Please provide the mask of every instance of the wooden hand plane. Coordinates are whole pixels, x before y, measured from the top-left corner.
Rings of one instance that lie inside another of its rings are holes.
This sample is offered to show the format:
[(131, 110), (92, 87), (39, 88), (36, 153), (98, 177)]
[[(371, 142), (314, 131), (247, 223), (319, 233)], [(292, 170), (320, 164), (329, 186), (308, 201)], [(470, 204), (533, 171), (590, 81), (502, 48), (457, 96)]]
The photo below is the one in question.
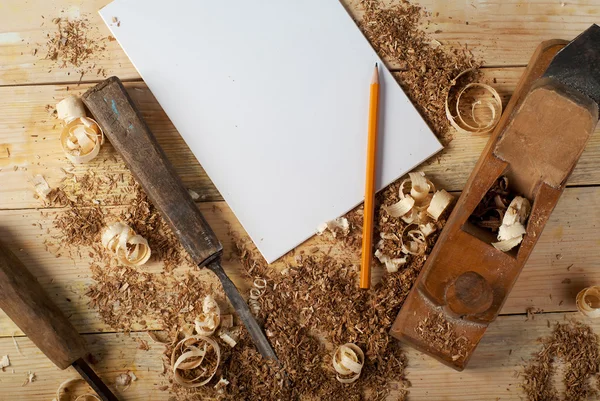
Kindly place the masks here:
[[(506, 110), (481, 156), (425, 265), (391, 329), (391, 335), (458, 370), (464, 369), (489, 324), (494, 321), (534, 247), (597, 123), (600, 99), (600, 27), (595, 24), (569, 43), (557, 40), (544, 42), (537, 48), (510, 101)], [(516, 248), (504, 253), (490, 244), (496, 240), (494, 233), (471, 224), (469, 218), (485, 195), (500, 177), (507, 177), (511, 191), (527, 198), (532, 206), (522, 243)]]

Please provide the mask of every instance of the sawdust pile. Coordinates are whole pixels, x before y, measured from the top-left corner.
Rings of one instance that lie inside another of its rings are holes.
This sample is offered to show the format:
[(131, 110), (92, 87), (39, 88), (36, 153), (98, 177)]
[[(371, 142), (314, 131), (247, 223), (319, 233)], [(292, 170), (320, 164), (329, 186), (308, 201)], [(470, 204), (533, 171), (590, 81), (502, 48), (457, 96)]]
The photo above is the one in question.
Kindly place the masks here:
[[(599, 337), (592, 331), (591, 327), (579, 322), (557, 323), (550, 337), (541, 340), (542, 348), (525, 367), (523, 375), (524, 379), (522, 385), (528, 401), (556, 401), (561, 400), (580, 401), (600, 396), (596, 386), (592, 386), (592, 380), (598, 373), (600, 365), (600, 358)], [(564, 374), (562, 380), (565, 386), (565, 394), (559, 394), (553, 382), (558, 363), (565, 365)]]
[[(54, 18), (52, 22), (55, 26), (56, 31), (47, 34), (46, 51), (46, 59), (53, 60), (59, 68), (74, 67), (82, 74), (96, 70), (95, 65), (86, 65), (88, 59), (102, 56), (102, 52), (106, 49), (105, 42), (109, 38), (100, 38), (98, 28), (90, 26), (88, 18), (81, 17), (76, 19), (60, 18)], [(103, 73), (103, 69), (97, 69), (97, 74)]]
[(378, 54), (387, 61), (398, 67), (400, 71), (394, 74), (409, 97), (440, 139), (447, 144), (452, 139), (449, 131), (450, 125), (445, 112), (445, 99), (453, 79), (466, 69), (476, 67), (478, 63), (467, 49), (457, 49), (442, 45), (427, 35), (420, 26), (429, 14), (419, 6), (403, 1), (394, 0), (386, 6), (382, 0), (361, 0), (360, 4), (364, 11), (364, 15), (357, 23)]
[(126, 331), (137, 330), (143, 330), (150, 326), (159, 325), (169, 332), (169, 338), (175, 338), (179, 329), (190, 322), (201, 312), (204, 295), (209, 293), (215, 296), (223, 296), (207, 286), (202, 273), (196, 269), (190, 269), (181, 274), (163, 272), (157, 273), (144, 272), (137, 268), (125, 266), (113, 266), (93, 264), (90, 268), (95, 283), (90, 286), (86, 293), (90, 300), (89, 305), (97, 310), (104, 323), (115, 329)]
[[(267, 282), (267, 289), (259, 299), (261, 307), (258, 317), (283, 366), (283, 371), (278, 366), (265, 364), (247, 337), (243, 338), (224, 360), (221, 374), (231, 382), (224, 397), (228, 399), (298, 400), (308, 398), (334, 400), (384, 400), (393, 389), (397, 399), (404, 399), (409, 385), (404, 376), (406, 361), (397, 341), (389, 336), (388, 331), (425, 261), (425, 257), (415, 257), (396, 274), (387, 274), (369, 291), (359, 290), (356, 267), (341, 263), (326, 255), (319, 253), (307, 255), (302, 252), (296, 257), (296, 263), (282, 272), (269, 268), (248, 240), (236, 239), (241, 260), (249, 279), (264, 278)], [(336, 381), (331, 359), (336, 346), (348, 342), (355, 343), (365, 351), (366, 362), (359, 380), (349, 385), (344, 385)], [(202, 389), (202, 396), (217, 396), (212, 389)], [(283, 377), (287, 377), (290, 383), (286, 385)]]
[[(46, 206), (65, 208), (57, 214), (52, 224), (59, 234), (46, 241), (46, 248), (58, 256), (64, 254), (81, 256), (81, 246), (89, 247), (88, 256), (96, 263), (111, 263), (112, 256), (101, 244), (101, 233), (108, 223), (116, 221), (123, 221), (148, 240), (154, 259), (162, 262), (167, 273), (179, 266), (189, 266), (191, 262), (187, 254), (158, 211), (150, 201), (140, 186), (129, 175), (126, 179), (123, 173), (97, 175), (90, 171), (78, 174), (67, 170), (59, 187), (53, 189), (44, 201)], [(124, 209), (100, 207), (121, 205), (125, 203), (131, 204)], [(135, 196), (133, 202), (124, 202), (131, 195)], [(123, 192), (112, 194), (117, 188), (121, 188)], [(47, 213), (42, 212), (44, 217)]]

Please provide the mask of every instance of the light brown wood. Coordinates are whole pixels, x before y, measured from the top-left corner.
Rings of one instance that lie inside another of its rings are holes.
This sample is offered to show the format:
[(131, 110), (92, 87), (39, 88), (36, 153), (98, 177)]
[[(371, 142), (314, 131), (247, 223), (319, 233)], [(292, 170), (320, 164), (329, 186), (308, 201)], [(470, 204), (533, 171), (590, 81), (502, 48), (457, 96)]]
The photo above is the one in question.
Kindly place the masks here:
[[(519, 386), (521, 381), (518, 375), (532, 354), (539, 349), (538, 338), (549, 335), (552, 329), (547, 325), (562, 322), (565, 318), (579, 320), (591, 324), (596, 333), (600, 333), (600, 322), (583, 318), (578, 314), (536, 315), (533, 320), (528, 320), (523, 316), (502, 316), (491, 325), (474, 355), (468, 368), (462, 372), (457, 372), (414, 350), (407, 349), (408, 364), (407, 377), (411, 382), (409, 401), (453, 400), (464, 401), (499, 400), (508, 401), (522, 401), (525, 397)], [(131, 370), (139, 379), (125, 392), (115, 390), (115, 394), (123, 401), (144, 400), (167, 401), (172, 394), (158, 389), (168, 383), (162, 375), (161, 353), (162, 346), (153, 343), (145, 333), (133, 333), (129, 336), (112, 333), (84, 335), (91, 353), (98, 358), (99, 363), (92, 366), (113, 391), (116, 376)], [(11, 338), (0, 339), (0, 355), (9, 354), (12, 365), (6, 372), (0, 372), (0, 384), (3, 400), (47, 401), (52, 399), (59, 384), (64, 380), (76, 376), (73, 370), (60, 371), (45, 358), (27, 338), (20, 337), (16, 338), (24, 356), (18, 355)], [(22, 385), (28, 371), (36, 373), (37, 380), (23, 388)], [(138, 349), (137, 338), (149, 340), (150, 350), (145, 351)], [(562, 383), (557, 382), (557, 389), (562, 389)]]
[[(123, 173), (127, 183), (131, 175), (108, 141), (103, 145), (98, 157), (88, 164), (72, 166), (65, 157), (60, 145), (61, 121), (51, 116), (46, 109), (47, 104), (54, 107), (56, 103), (70, 94), (80, 95), (92, 85), (83, 85), (76, 89), (68, 86), (51, 86), (15, 87), (0, 88), (0, 149), (8, 149), (9, 157), (0, 158), (0, 208), (7, 209), (41, 207), (42, 203), (34, 198), (30, 183), (33, 176), (41, 173), (53, 187), (66, 175), (62, 169), (73, 171), (77, 174), (87, 171), (93, 171), (99, 174), (114, 174)], [(129, 94), (141, 109), (144, 118), (156, 136), (159, 143), (174, 163), (177, 174), (182, 178), (185, 186), (197, 192), (203, 200), (222, 199), (155, 99), (143, 83), (128, 83)], [(122, 190), (122, 186), (118, 185), (117, 191)]]
[[(423, 27), (444, 45), (453, 46), (459, 45), (466, 46), (489, 66), (525, 65), (539, 42), (554, 38), (571, 39), (597, 20), (600, 9), (593, 0), (560, 1), (538, 0), (524, 2), (518, 1), (485, 0), (464, 2), (422, 0), (418, 3), (432, 13)], [(111, 34), (96, 11), (111, 0), (96, 0), (77, 3), (67, 0), (48, 1), (34, 0), (25, 3), (18, 0), (5, 0), (0, 5), (0, 58), (3, 62), (0, 72), (0, 85), (11, 85), (27, 83), (56, 83), (61, 82), (78, 83), (81, 77), (76, 68), (58, 68), (53, 61), (45, 59), (47, 35), (56, 31), (52, 18), (84, 16), (89, 19), (91, 38), (106, 38)], [(108, 49), (84, 62), (84, 68), (93, 66), (92, 71), (83, 76), (83, 82), (100, 81), (107, 76), (116, 75), (123, 79), (138, 79), (139, 75), (116, 41), (104, 41)], [(361, 11), (357, 0), (343, 0), (353, 17), (360, 18)], [(96, 74), (98, 69), (103, 69), (105, 73)], [(395, 67), (394, 63), (387, 61), (391, 68)]]
[[(0, 150), (8, 148), (11, 157), (0, 157), (0, 209), (34, 208), (42, 206), (40, 201), (34, 199), (30, 181), (35, 174), (43, 174), (51, 185), (57, 184), (65, 175), (61, 168), (78, 173), (92, 169), (99, 174), (114, 173), (123, 173), (127, 179), (131, 175), (109, 142), (102, 146), (101, 155), (88, 164), (72, 167), (64, 156), (59, 143), (61, 121), (52, 118), (45, 109), (46, 105), (54, 105), (69, 94), (81, 94), (92, 85), (85, 85), (75, 88), (62, 85), (43, 86), (9, 87), (0, 88)], [(186, 186), (199, 194), (204, 201), (222, 200), (220, 195), (144, 83), (125, 83), (128, 91), (140, 109), (143, 116)], [(456, 133), (453, 140), (444, 151), (420, 167), (437, 184), (452, 192), (462, 189), (490, 135), (468, 135)], [(569, 185), (600, 185), (600, 172), (595, 161), (600, 157), (600, 127), (590, 141), (569, 181)], [(519, 68), (486, 69), (484, 76), (499, 92), (504, 100), (508, 99), (524, 69)], [(119, 186), (116, 191), (121, 194), (123, 188)]]
[[(161, 376), (162, 368), (161, 354), (163, 346), (153, 343), (146, 333), (132, 333), (128, 335), (111, 333), (105, 334), (83, 335), (89, 350), (98, 363), (91, 366), (105, 383), (121, 401), (136, 400), (168, 400), (171, 395), (168, 391), (159, 390), (160, 386), (168, 385), (168, 381)], [(74, 369), (59, 370), (42, 354), (27, 337), (16, 338), (22, 355), (17, 352), (11, 338), (0, 339), (0, 355), (9, 355), (11, 365), (4, 372), (0, 371), (0, 400), (48, 401), (55, 398), (58, 387), (64, 380), (80, 377)], [(128, 390), (116, 389), (115, 382), (117, 376), (132, 371), (137, 379)], [(150, 351), (139, 350), (138, 338), (149, 342)], [(23, 386), (28, 372), (35, 373), (36, 377), (33, 382)]]
[[(63, 177), (60, 167), (70, 169), (58, 145), (58, 130), (43, 108), (48, 104), (54, 104), (66, 95), (66, 90), (84, 92), (90, 82), (98, 82), (105, 77), (94, 72), (83, 76), (81, 86), (75, 86), (81, 76), (73, 69), (50, 68), (52, 63), (43, 59), (45, 34), (55, 30), (48, 21), (61, 15), (86, 14), (101, 38), (110, 34), (95, 11), (111, 0), (95, 0), (77, 3), (70, 0), (44, 1), (0, 1), (0, 183), (0, 222), (10, 230), (11, 247), (32, 268), (44, 287), (82, 333), (108, 329), (86, 305), (85, 288), (90, 282), (87, 259), (56, 258), (44, 249), (42, 241), (50, 236), (31, 225), (39, 222), (39, 213), (32, 209), (42, 206), (34, 197), (29, 181), (34, 174), (43, 173), (52, 185)], [(555, 38), (570, 39), (597, 20), (600, 8), (595, 0), (558, 1), (540, 0), (523, 1), (475, 0), (467, 2), (423, 0), (423, 4), (433, 12), (428, 30), (444, 45), (465, 44), (489, 66), (501, 65), (506, 67), (483, 69), (485, 76), (506, 101), (522, 72), (523, 67), (540, 40)], [(600, 218), (600, 189), (592, 188), (567, 188), (501, 313), (523, 313), (528, 306), (550, 311), (574, 310), (574, 298), (579, 289), (600, 282), (598, 247), (600, 236), (596, 223)], [(409, 351), (411, 400), (521, 400), (513, 373), (536, 347), (535, 339), (548, 331), (544, 315), (523, 324), (525, 317), (501, 317), (492, 324), (471, 362), (472, 369), (457, 373), (414, 351)], [(115, 347), (105, 354), (111, 361), (99, 371), (107, 382), (112, 383), (117, 374), (134, 367), (142, 385), (118, 395), (124, 399), (167, 400), (169, 396), (156, 389), (162, 382), (151, 379), (161, 369), (159, 350), (139, 351), (129, 337), (112, 334), (86, 336), (94, 353), (110, 344)], [(19, 357), (10, 337), (0, 339), (0, 356), (7, 353), (19, 363), (15, 373), (0, 371), (0, 387), (8, 399), (49, 400), (61, 380), (71, 376), (58, 370), (23, 337), (18, 340), (27, 357)], [(186, 186), (197, 192), (206, 200), (220, 200), (219, 195), (143, 83), (128, 83), (131, 96), (144, 103), (140, 109)], [(457, 134), (447, 150), (423, 167), (438, 186), (455, 191), (462, 189), (488, 139), (487, 135), (466, 136)], [(600, 156), (600, 136), (596, 131), (569, 181), (569, 185), (599, 185), (600, 177), (597, 161)], [(124, 79), (140, 79), (138, 74), (116, 42), (109, 42), (106, 52), (89, 62)], [(202, 205), (202, 210), (224, 244), (226, 255), (231, 249), (226, 222), (231, 222), (237, 232), (241, 229), (224, 203), (215, 203), (224, 211), (212, 210), (213, 203)], [(113, 170), (128, 174), (122, 163), (113, 161), (114, 151), (108, 143), (96, 161), (75, 169), (82, 172), (89, 167), (100, 174)], [(17, 330), (5, 315), (0, 314), (0, 336), (9, 336)], [(36, 371), (39, 380), (21, 388), (27, 370)], [(317, 245), (326, 252), (331, 245), (317, 238), (307, 243), (306, 247)], [(237, 270), (236, 263), (229, 261), (225, 265), (231, 275)], [(11, 152), (8, 162), (3, 147), (6, 143)], [(139, 372), (150, 366), (151, 377)], [(561, 320), (563, 315), (551, 314), (548, 318)], [(350, 14), (358, 15), (358, 7), (353, 5)], [(44, 229), (49, 226), (48, 219), (41, 219)], [(341, 0), (345, 5), (358, 0)], [(6, 85), (28, 85), (15, 87), (1, 87)], [(514, 350), (506, 360), (509, 349)]]
[[(543, 231), (547, 222), (566, 186), (567, 181), (598, 121), (598, 105), (590, 98), (553, 80), (541, 77), (553, 58), (564, 46), (565, 42), (549, 41), (540, 44), (508, 105), (485, 150), (481, 156), (434, 247), (390, 331), (391, 335), (458, 370), (464, 369), (488, 326), (496, 318)], [(502, 175), (507, 175), (510, 189), (530, 200), (531, 211), (522, 243), (508, 253), (491, 246), (497, 240), (491, 232), (479, 229), (469, 222), (469, 218), (487, 192)], [(466, 345), (459, 350), (445, 346), (440, 334), (439, 342), (418, 333), (417, 326), (435, 315), (452, 325), (453, 336), (466, 338)], [(482, 293), (475, 299), (470, 295), (468, 286), (456, 285), (471, 276), (475, 276), (481, 283)]]
[[(522, 273), (501, 312), (505, 314), (523, 313), (530, 307), (542, 309), (547, 312), (560, 311), (575, 311), (575, 295), (583, 288), (600, 282), (600, 255), (597, 251), (600, 239), (597, 223), (600, 219), (600, 188), (596, 187), (568, 188), (559, 202)], [(0, 210), (0, 220), (6, 229), (0, 234), (0, 239), (6, 242), (38, 279), (53, 300), (70, 319), (80, 332), (113, 331), (100, 321), (96, 312), (87, 306), (86, 288), (91, 282), (89, 267), (90, 261), (84, 248), (71, 259), (65, 250), (60, 258), (45, 250), (44, 241), (58, 235), (51, 223), (58, 210), (44, 210), (48, 217), (40, 217), (40, 211), (32, 210)], [(241, 280), (239, 274), (240, 267), (233, 254), (233, 246), (228, 230), (244, 234), (243, 229), (225, 202), (199, 204), (202, 212), (224, 246), (223, 264), (228, 274), (242, 291), (248, 284)], [(314, 237), (297, 250), (310, 250), (316, 246), (323, 252), (330, 252), (331, 242), (320, 237)], [(21, 333), (8, 318), (0, 312), (0, 337)], [(359, 267), (359, 259), (342, 246), (334, 246), (330, 253)], [(160, 272), (161, 264), (149, 262), (143, 269), (152, 272)], [(382, 268), (374, 268), (373, 273), (374, 280), (384, 272)], [(279, 268), (294, 257), (289, 255), (284, 261), (277, 263), (273, 268)], [(209, 280), (216, 280), (211, 272), (205, 271), (203, 275)], [(149, 329), (159, 329), (155, 322), (149, 321)], [(178, 269), (177, 274), (184, 274), (186, 269)]]

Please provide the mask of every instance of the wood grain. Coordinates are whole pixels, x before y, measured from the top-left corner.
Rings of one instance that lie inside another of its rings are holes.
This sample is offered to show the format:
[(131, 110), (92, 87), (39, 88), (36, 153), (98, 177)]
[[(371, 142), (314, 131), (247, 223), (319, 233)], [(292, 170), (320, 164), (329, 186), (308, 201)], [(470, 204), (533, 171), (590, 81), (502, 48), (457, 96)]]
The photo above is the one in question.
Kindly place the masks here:
[[(80, 95), (92, 85), (85, 85), (75, 88), (63, 85), (57, 86), (16, 87), (0, 88), (0, 150), (8, 149), (9, 156), (0, 159), (0, 209), (35, 208), (42, 205), (39, 200), (34, 199), (30, 181), (35, 174), (42, 174), (53, 187), (66, 175), (62, 169), (72, 171), (78, 175), (88, 171), (93, 171), (99, 175), (124, 173), (126, 183), (131, 176), (121, 159), (108, 141), (104, 144), (98, 157), (88, 164), (72, 166), (64, 156), (60, 144), (61, 121), (53, 117), (46, 109), (47, 105), (55, 106), (57, 102), (70, 94)], [(220, 196), (187, 146), (144, 83), (128, 83), (126, 86), (130, 95), (141, 111), (143, 117), (167, 155), (173, 162), (175, 169), (185, 186), (197, 192), (203, 200), (221, 200)], [(123, 186), (119, 185), (111, 194), (122, 192)], [(100, 194), (99, 199), (102, 202), (107, 194)]]
[[(600, 231), (597, 226), (600, 219), (600, 187), (568, 188), (561, 198), (529, 260), (500, 314), (524, 313), (528, 307), (541, 308), (547, 312), (576, 310), (574, 302), (577, 292), (583, 288), (600, 282), (600, 272), (597, 268), (600, 262), (597, 248), (600, 244)], [(60, 259), (44, 248), (44, 240), (58, 236), (51, 223), (58, 210), (48, 210), (48, 218), (41, 218), (38, 210), (7, 210), (0, 212), (1, 229), (0, 236), (29, 268), (52, 298), (80, 332), (113, 331), (101, 322), (96, 312), (87, 306), (88, 300), (84, 294), (91, 281), (89, 269), (90, 262), (85, 247), (71, 257), (64, 250)], [(231, 211), (224, 202), (198, 204), (200, 209), (224, 246), (223, 266), (243, 294), (248, 285), (239, 276), (240, 267), (233, 254), (233, 245), (229, 232), (244, 233), (243, 229)], [(357, 269), (360, 265), (358, 256), (340, 244), (333, 246), (328, 238), (314, 237), (297, 250), (310, 250), (314, 247), (355, 265)], [(0, 314), (0, 337), (20, 332), (4, 314)], [(162, 265), (150, 261), (143, 269), (152, 272), (160, 272)], [(295, 255), (291, 254), (273, 266), (279, 269), (292, 259)], [(216, 283), (214, 275), (207, 271), (202, 271), (207, 281)], [(383, 273), (383, 269), (377, 268), (373, 270), (374, 281)], [(150, 319), (148, 323), (150, 329), (161, 328)], [(177, 274), (184, 274), (186, 269), (177, 269)]]
[[(534, 0), (525, 2), (517, 0), (469, 0), (465, 2), (449, 1), (422, 0), (415, 3), (423, 5), (431, 14), (424, 25), (425, 30), (444, 45), (453, 46), (466, 46), (489, 66), (525, 66), (535, 48), (541, 41), (556, 38), (569, 40), (598, 20), (600, 8), (593, 0), (578, 0), (565, 2), (550, 0)], [(77, 83), (82, 78), (82, 82), (97, 82), (111, 75), (117, 75), (122, 79), (136, 79), (140, 76), (116, 41), (103, 40), (106, 50), (90, 58), (81, 67), (92, 71), (81, 77), (77, 68), (59, 68), (54, 61), (45, 59), (47, 35), (57, 31), (51, 19), (59, 17), (85, 17), (90, 21), (89, 37), (101, 40), (109, 36), (110, 32), (96, 12), (111, 0), (94, 0), (85, 2), (32, 0), (24, 3), (18, 0), (5, 0), (0, 5), (0, 58), (3, 62), (0, 68), (0, 85), (48, 83)], [(357, 0), (341, 0), (353, 17), (360, 18), (361, 10)], [(397, 66), (392, 60), (387, 60), (388, 65), (393, 68)], [(99, 69), (104, 70), (106, 75), (95, 73)]]
[[(10, 157), (0, 156), (0, 209), (36, 208), (42, 206), (40, 202), (33, 198), (31, 179), (36, 174), (43, 174), (51, 186), (57, 184), (65, 175), (61, 168), (81, 173), (90, 169), (100, 175), (119, 172), (129, 178), (129, 172), (109, 142), (103, 145), (100, 155), (90, 163), (73, 167), (64, 156), (59, 143), (61, 121), (52, 118), (45, 108), (47, 104), (54, 105), (69, 94), (81, 94), (92, 85), (83, 85), (76, 87), (61, 85), (46, 85), (26, 87), (0, 87), (0, 151), (9, 148)], [(219, 193), (144, 83), (125, 83), (128, 92), (138, 106), (145, 120), (186, 186), (199, 194), (202, 201), (222, 200)], [(454, 133), (454, 139), (444, 151), (419, 167), (439, 186), (451, 191), (461, 190), (487, 142), (489, 135), (469, 135)], [(600, 127), (592, 137), (569, 181), (569, 185), (600, 185), (600, 170), (596, 167), (600, 156)], [(484, 78), (498, 90), (506, 103), (524, 69), (520, 68), (486, 69)], [(122, 193), (123, 187), (119, 185), (114, 193)], [(100, 193), (99, 201), (105, 197)]]
[[(578, 314), (552, 314), (548, 315), (537, 315), (535, 319), (526, 321), (524, 316), (502, 316), (490, 326), (476, 351), (468, 368), (462, 372), (457, 372), (414, 350), (407, 349), (408, 362), (407, 377), (411, 382), (409, 401), (446, 401), (450, 400), (473, 401), (489, 400), (520, 401), (525, 398), (520, 386), (521, 379), (518, 375), (532, 354), (540, 348), (536, 338), (549, 335), (552, 329), (548, 325), (568, 319), (583, 321), (591, 325), (596, 333), (600, 332), (600, 322), (583, 318)], [(99, 362), (92, 366), (122, 401), (138, 400), (167, 401), (173, 394), (158, 389), (167, 383), (162, 373), (161, 355), (162, 347), (149, 341), (150, 351), (139, 350), (136, 339), (150, 340), (146, 333), (133, 333), (129, 336), (111, 333), (84, 335), (90, 350)], [(18, 354), (10, 338), (0, 339), (0, 355), (9, 354), (12, 365), (4, 372), (0, 372), (1, 400), (25, 399), (29, 401), (46, 401), (52, 399), (59, 384), (64, 380), (76, 376), (73, 370), (60, 371), (45, 358), (26, 337), (17, 339), (24, 356)], [(126, 392), (119, 391), (114, 388), (116, 376), (131, 370), (138, 378)], [(37, 380), (23, 388), (22, 385), (28, 371), (36, 373)], [(562, 384), (557, 382), (557, 388), (561, 390)]]

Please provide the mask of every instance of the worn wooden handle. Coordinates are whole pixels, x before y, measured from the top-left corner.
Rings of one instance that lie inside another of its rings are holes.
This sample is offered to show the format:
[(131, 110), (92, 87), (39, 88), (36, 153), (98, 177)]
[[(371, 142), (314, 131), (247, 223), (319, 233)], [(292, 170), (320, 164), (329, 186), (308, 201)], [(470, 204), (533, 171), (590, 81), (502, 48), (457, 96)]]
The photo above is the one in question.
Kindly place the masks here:
[(222, 250), (221, 244), (195, 204), (189, 193), (175, 172), (172, 166), (120, 81), (117, 77), (111, 77), (87, 91), (83, 96), (84, 102), (111, 142), (121, 155), (137, 180), (142, 186), (153, 203), (157, 207), (195, 263), (202, 266), (219, 255)]
[(78, 359), (86, 355), (84, 341), (67, 318), (56, 305), (52, 302), (36, 279), (26, 268), (22, 263), (6, 246), (0, 242), (0, 307), (43, 353), (57, 366), (61, 369), (65, 369)]

